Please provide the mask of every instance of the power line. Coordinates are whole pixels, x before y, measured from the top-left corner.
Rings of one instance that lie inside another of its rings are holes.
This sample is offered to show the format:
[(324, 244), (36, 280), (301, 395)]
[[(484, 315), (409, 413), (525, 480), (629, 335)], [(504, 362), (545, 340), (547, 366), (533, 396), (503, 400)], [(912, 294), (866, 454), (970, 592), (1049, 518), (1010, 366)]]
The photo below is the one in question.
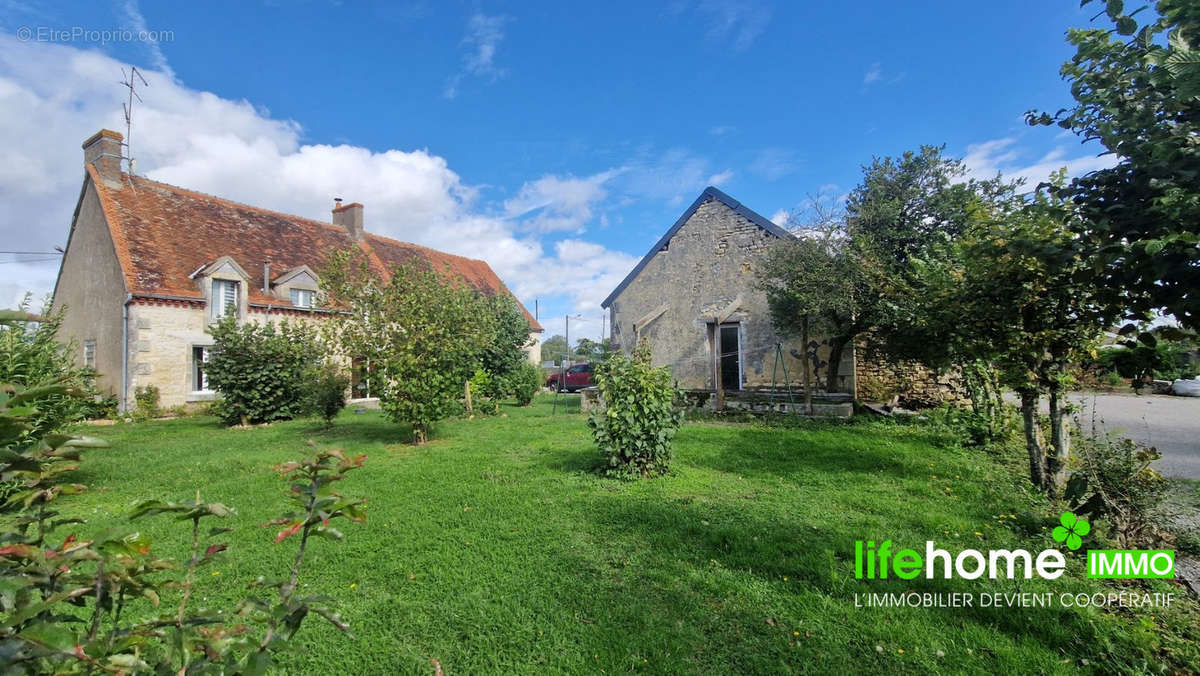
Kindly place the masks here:
[(54, 262), (58, 260), (57, 258), (43, 258), (41, 259), (0, 261), (0, 265), (7, 264), (29, 264), (45, 262)]

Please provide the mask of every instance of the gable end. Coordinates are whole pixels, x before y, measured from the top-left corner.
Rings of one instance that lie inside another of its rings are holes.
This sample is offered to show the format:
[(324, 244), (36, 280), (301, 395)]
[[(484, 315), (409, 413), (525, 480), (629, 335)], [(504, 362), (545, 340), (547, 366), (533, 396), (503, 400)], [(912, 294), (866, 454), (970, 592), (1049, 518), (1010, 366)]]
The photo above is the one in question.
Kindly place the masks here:
[(789, 232), (739, 202), (715, 187), (709, 185), (661, 238), (654, 244), (643, 258), (601, 304), (602, 308), (608, 308), (615, 299), (637, 276), (657, 253), (665, 249), (671, 239), (696, 212), (699, 207), (711, 199), (721, 202), (725, 206), (775, 237), (782, 239), (789, 239), (793, 237)]

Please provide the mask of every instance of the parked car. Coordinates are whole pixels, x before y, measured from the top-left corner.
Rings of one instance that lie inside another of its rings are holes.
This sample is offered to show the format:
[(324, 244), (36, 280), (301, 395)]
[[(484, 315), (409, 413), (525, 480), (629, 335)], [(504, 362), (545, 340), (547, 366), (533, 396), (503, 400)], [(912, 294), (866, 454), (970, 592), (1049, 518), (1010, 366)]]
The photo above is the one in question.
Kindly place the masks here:
[(593, 386), (592, 373), (592, 366), (589, 362), (568, 367), (565, 372), (565, 379), (563, 371), (559, 370), (551, 374), (545, 385), (552, 390), (574, 392), (580, 389)]

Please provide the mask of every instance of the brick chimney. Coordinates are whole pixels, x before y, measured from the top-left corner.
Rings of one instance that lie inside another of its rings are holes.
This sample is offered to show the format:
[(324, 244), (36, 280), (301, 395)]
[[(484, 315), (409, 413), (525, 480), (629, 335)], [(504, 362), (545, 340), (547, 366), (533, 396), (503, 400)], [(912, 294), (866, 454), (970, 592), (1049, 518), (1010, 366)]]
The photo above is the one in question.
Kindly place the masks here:
[(119, 188), (121, 181), (122, 144), (124, 138), (120, 133), (106, 129), (102, 129), (82, 143), (85, 165), (90, 164), (94, 166), (103, 182)]
[(363, 205), (356, 202), (344, 205), (339, 203), (332, 209), (332, 221), (334, 225), (338, 225), (346, 229), (352, 239), (357, 241), (362, 239), (364, 234), (363, 219)]

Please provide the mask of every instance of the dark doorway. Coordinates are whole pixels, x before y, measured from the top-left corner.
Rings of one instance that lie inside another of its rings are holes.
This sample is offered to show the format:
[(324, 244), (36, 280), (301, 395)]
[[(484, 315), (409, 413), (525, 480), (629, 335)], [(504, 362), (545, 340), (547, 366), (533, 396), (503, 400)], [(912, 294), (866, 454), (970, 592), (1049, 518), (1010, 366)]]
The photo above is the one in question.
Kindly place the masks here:
[(720, 360), (722, 388), (726, 390), (741, 390), (741, 355), (739, 337), (739, 324), (724, 324), (719, 327), (720, 332), (721, 354)]

